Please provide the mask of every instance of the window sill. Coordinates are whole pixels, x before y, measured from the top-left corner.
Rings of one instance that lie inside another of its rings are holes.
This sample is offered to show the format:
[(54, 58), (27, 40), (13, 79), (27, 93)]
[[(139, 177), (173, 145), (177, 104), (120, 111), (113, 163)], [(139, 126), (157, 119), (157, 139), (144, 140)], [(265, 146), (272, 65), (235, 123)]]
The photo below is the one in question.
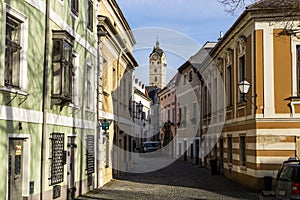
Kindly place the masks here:
[(15, 88), (10, 88), (3, 86), (5, 87), (1, 86), (3, 87), (0, 87), (0, 91), (11, 93), (12, 93), (23, 96), (28, 96), (28, 93), (19, 89)]
[(94, 113), (95, 111), (89, 108), (86, 108), (85, 111), (90, 113)]
[(80, 110), (80, 106), (76, 105), (77, 104), (70, 103), (68, 106), (75, 110)]
[(80, 18), (78, 16), (78, 11), (76, 11), (72, 9), (71, 8), (71, 12), (70, 12), (72, 17), (75, 19), (76, 19)]
[(284, 100), (296, 101), (300, 101), (300, 96), (292, 96), (287, 98)]

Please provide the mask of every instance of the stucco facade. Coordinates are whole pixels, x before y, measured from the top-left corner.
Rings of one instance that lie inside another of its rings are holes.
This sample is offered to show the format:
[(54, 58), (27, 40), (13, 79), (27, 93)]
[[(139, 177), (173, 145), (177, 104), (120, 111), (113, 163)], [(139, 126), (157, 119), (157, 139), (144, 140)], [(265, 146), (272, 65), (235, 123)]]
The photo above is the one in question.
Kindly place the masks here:
[[(213, 92), (209, 95), (212, 102), (219, 106), (217, 110), (224, 108), (224, 126), (216, 146), (213, 151), (207, 155), (206, 160), (217, 157), (220, 162), (219, 170), (227, 177), (251, 188), (264, 189), (264, 176), (271, 176), (275, 178), (281, 163), (290, 157), (295, 157), (299, 155), (299, 91), (298, 74), (299, 65), (297, 64), (299, 39), (298, 35), (299, 11), (292, 2), (277, 2), (271, 1), (260, 1), (248, 7), (241, 15), (216, 46), (210, 54), (210, 58), (205, 61), (200, 68), (200, 72), (203, 77), (209, 77), (203, 88), (203, 94), (205, 94), (204, 87), (210, 87), (211, 91), (215, 90), (214, 82), (215, 72), (209, 70), (212, 65), (216, 66), (221, 78), (216, 79), (216, 83), (223, 82), (226, 93), (224, 104), (218, 102), (218, 96)], [(214, 119), (215, 113), (208, 112), (203, 118), (203, 135), (214, 124), (223, 121)], [(244, 80), (248, 81), (250, 85), (249, 91), (244, 98), (237, 85)], [(285, 9), (290, 9), (293, 13), (293, 19), (287, 19)]]
[[(1, 1), (0, 6), (0, 20), (2, 24), (0, 31), (2, 36), (0, 56), (2, 61), (0, 68), (0, 132), (2, 144), (0, 145), (1, 155), (1, 169), (0, 199), (52, 199), (57, 195), (58, 199), (67, 199), (87, 192), (95, 187), (95, 168), (93, 164), (95, 159), (94, 142), (96, 130), (96, 109), (94, 100), (97, 59), (97, 43), (95, 9), (96, 1), (78, 1), (81, 9), (69, 3), (74, 1), (51, 1), (49, 6), (43, 1), (26, 1)], [(46, 30), (45, 15), (47, 6), (51, 14), (48, 21), (49, 35), (45, 41)], [(45, 69), (48, 73), (43, 80)]]
[(98, 178), (101, 186), (107, 183), (115, 176), (117, 177), (121, 172), (129, 169), (132, 165), (132, 161), (129, 154), (132, 150), (132, 141), (133, 125), (130, 114), (130, 104), (133, 94), (133, 71), (138, 64), (133, 57), (132, 50), (135, 40), (128, 24), (123, 14), (115, 0), (111, 1), (105, 0), (99, 1), (98, 20), (98, 34), (101, 35), (99, 43), (100, 59), (100, 80), (102, 87), (99, 91), (100, 98), (99, 99), (99, 116), (98, 120), (101, 122), (106, 121), (110, 122), (109, 130), (106, 131), (100, 130), (100, 140), (104, 142), (104, 146), (99, 149), (100, 153), (99, 166), (100, 175)]

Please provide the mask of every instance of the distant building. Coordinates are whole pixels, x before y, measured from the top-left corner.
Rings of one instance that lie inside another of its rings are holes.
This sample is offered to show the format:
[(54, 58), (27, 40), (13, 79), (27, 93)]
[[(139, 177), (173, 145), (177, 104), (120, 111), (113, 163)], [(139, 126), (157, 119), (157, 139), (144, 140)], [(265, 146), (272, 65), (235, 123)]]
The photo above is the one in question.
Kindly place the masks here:
[(159, 41), (157, 39), (156, 44), (156, 46), (154, 47), (152, 52), (149, 57), (149, 85), (152, 86), (157, 87), (161, 89), (165, 87), (166, 85), (166, 68), (167, 66), (166, 55), (159, 45)]
[(175, 156), (176, 148), (175, 148), (177, 140), (172, 140), (176, 138), (175, 137), (177, 130), (177, 123), (176, 90), (176, 79), (178, 74), (174, 74), (176, 75), (170, 80), (166, 87), (159, 91), (157, 95), (160, 103), (159, 118), (160, 137), (161, 145), (165, 148), (164, 152), (168, 152), (168, 155), (172, 157), (173, 159)]
[(130, 111), (134, 125), (134, 132), (132, 144), (134, 152), (135, 151), (141, 151), (142, 146), (143, 142), (147, 140), (147, 139), (150, 140), (150, 111), (152, 104), (152, 100), (148, 96), (145, 86), (138, 78), (134, 78), (133, 89), (134, 91), (131, 104)]
[(195, 55), (191, 56), (188, 60), (178, 68), (178, 74), (176, 80), (176, 97), (177, 121), (177, 145), (176, 143), (177, 149), (176, 150), (177, 157), (179, 157), (186, 161), (189, 161), (198, 165), (202, 165), (201, 153), (200, 150), (202, 142), (201, 127), (201, 121), (202, 101), (201, 103), (202, 87), (203, 82), (202, 77), (198, 70), (198, 68), (200, 65), (207, 57), (216, 44), (216, 42), (206, 42), (203, 46)]

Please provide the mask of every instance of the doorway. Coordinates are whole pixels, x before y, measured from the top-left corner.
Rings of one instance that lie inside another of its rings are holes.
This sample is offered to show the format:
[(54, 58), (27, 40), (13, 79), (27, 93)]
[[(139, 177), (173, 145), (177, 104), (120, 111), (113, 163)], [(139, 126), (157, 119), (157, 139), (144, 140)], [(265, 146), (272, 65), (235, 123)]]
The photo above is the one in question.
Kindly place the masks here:
[(24, 139), (13, 138), (9, 138), (9, 156), (8, 181), (8, 199), (11, 200), (18, 199), (22, 199), (23, 171), (23, 145)]
[(74, 136), (68, 136), (67, 153), (67, 200), (73, 200), (75, 197), (76, 190), (75, 175), (75, 150), (77, 147), (76, 143), (75, 142), (76, 137)]
[(221, 168), (219, 170), (221, 175), (222, 174), (224, 173), (224, 140), (222, 137), (220, 140), (220, 163), (219, 161), (220, 165), (219, 167)]
[(195, 150), (195, 164), (198, 165), (199, 165), (199, 149), (200, 151), (199, 146), (199, 139), (196, 139), (195, 142), (196, 149)]

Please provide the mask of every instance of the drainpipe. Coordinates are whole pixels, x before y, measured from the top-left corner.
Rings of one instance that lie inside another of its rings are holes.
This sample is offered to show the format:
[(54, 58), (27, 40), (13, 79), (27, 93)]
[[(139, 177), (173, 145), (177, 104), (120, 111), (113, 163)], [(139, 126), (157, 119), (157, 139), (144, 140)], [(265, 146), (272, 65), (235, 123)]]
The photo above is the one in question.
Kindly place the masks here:
[(44, 71), (43, 78), (43, 101), (42, 110), (43, 114), (42, 127), (41, 150), (41, 160), (40, 189), (40, 200), (44, 199), (43, 198), (43, 193), (45, 189), (45, 177), (46, 171), (45, 173), (46, 152), (46, 145), (47, 125), (47, 116), (48, 96), (47, 98), (48, 92), (48, 64), (49, 46), (50, 26), (49, 28), (50, 21), (49, 16), (50, 18), (50, 0), (46, 0), (46, 4), (45, 25), (45, 37), (44, 58), (44, 66), (43, 73)]

